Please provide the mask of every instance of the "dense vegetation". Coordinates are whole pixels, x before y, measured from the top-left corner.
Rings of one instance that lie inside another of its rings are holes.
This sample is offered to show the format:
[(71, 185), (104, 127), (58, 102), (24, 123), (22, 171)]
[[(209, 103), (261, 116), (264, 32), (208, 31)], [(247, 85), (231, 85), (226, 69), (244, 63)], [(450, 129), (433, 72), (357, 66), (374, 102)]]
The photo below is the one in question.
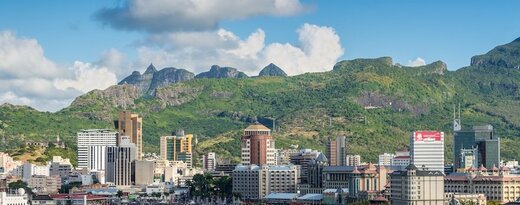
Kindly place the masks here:
[[(200, 143), (195, 146), (197, 154), (216, 151), (220, 160), (238, 161), (240, 131), (255, 119), (270, 127), (276, 122), (274, 133), (278, 149), (297, 143), (300, 147), (322, 150), (329, 139), (338, 135), (348, 135), (349, 153), (362, 155), (366, 160), (374, 162), (379, 154), (407, 148), (410, 132), (414, 130), (437, 130), (446, 132), (446, 158), (449, 162), (452, 157), (452, 137), (451, 124), (454, 105), (461, 104), (463, 128), (469, 128), (473, 125), (492, 124), (502, 139), (501, 150), (503, 160), (520, 159), (520, 139), (520, 69), (478, 64), (453, 71), (447, 71), (445, 63), (437, 62), (421, 67), (409, 67), (393, 64), (390, 58), (373, 59), (361, 59), (338, 62), (332, 71), (320, 73), (310, 73), (289, 77), (262, 77), (235, 79), (195, 79), (158, 89), (155, 96), (145, 96), (131, 100), (131, 104), (112, 104), (111, 98), (103, 97), (94, 91), (81, 96), (69, 107), (56, 113), (40, 112), (27, 107), (5, 105), (0, 108), (0, 119), (5, 122), (6, 141), (1, 148), (6, 149), (27, 140), (53, 140), (58, 133), (69, 145), (74, 146), (76, 133), (79, 129), (92, 128), (111, 128), (118, 111), (125, 109), (133, 110), (144, 117), (144, 132), (145, 152), (158, 152), (159, 137), (181, 128), (196, 135)], [(128, 89), (119, 85), (110, 89)]]

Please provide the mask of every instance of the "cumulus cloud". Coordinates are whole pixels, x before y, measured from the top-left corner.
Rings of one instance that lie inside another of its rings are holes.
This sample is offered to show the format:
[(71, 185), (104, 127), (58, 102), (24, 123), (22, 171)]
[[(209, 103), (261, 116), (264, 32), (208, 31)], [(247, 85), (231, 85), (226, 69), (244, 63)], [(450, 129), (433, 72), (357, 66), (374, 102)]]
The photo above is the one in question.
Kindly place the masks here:
[(110, 71), (114, 72), (117, 76), (119, 80), (129, 74), (130, 69), (130, 65), (128, 62), (127, 56), (123, 53), (116, 49), (112, 48), (103, 52), (102, 53), (99, 60), (93, 64), (98, 65), (101, 67), (110, 68)]
[(105, 89), (112, 85), (116, 84), (117, 80), (116, 75), (105, 67), (98, 67), (89, 63), (85, 63), (78, 61), (76, 61), (71, 69), (75, 74), (75, 79), (58, 79), (54, 80), (54, 86), (61, 90), (73, 89), (81, 91), (85, 93), (91, 90), (96, 89)]
[(16, 36), (12, 31), (0, 31), (0, 104), (5, 103), (22, 104), (31, 106), (40, 110), (49, 111), (55, 111), (66, 106), (77, 96), (93, 89), (103, 88), (115, 83), (115, 75), (107, 68), (87, 63), (77, 62), (69, 68), (58, 66), (44, 55), (44, 50), (36, 39), (21, 37)]
[(93, 17), (99, 21), (116, 29), (129, 30), (137, 30), (146, 31), (154, 33), (158, 32), (177, 31), (200, 31), (216, 29), (220, 21), (227, 20), (243, 19), (248, 17), (264, 15), (285, 16), (294, 15), (303, 11), (306, 7), (298, 0), (242, 0), (238, 1), (234, 0), (134, 0), (128, 0), (115, 7), (109, 8), (104, 8), (98, 11)]
[(413, 60), (409, 60), (407, 65), (411, 67), (415, 67), (422, 66), (426, 65), (426, 61), (422, 58), (421, 57), (417, 57), (417, 58)]
[(205, 71), (213, 64), (236, 67), (250, 75), (257, 75), (260, 69), (270, 63), (274, 63), (282, 68), (290, 75), (294, 75), (309, 72), (318, 72), (330, 70), (344, 51), (341, 45), (339, 37), (333, 28), (309, 24), (305, 24), (297, 30), (299, 42), (296, 46), (288, 43), (272, 43), (266, 45), (265, 41), (266, 33), (260, 28), (245, 39), (241, 39), (232, 32), (222, 29), (216, 31), (194, 32), (187, 32), (152, 35), (146, 40), (146, 44), (138, 48), (138, 57), (136, 65), (143, 68), (151, 62), (160, 66), (176, 65), (180, 68), (185, 68), (197, 73)]
[(17, 38), (12, 31), (2, 31), (0, 34), (0, 78), (15, 77), (29, 77), (35, 75), (45, 78), (51, 78), (60, 74), (58, 69), (54, 63), (45, 57), (43, 49), (35, 39), (25, 38)]

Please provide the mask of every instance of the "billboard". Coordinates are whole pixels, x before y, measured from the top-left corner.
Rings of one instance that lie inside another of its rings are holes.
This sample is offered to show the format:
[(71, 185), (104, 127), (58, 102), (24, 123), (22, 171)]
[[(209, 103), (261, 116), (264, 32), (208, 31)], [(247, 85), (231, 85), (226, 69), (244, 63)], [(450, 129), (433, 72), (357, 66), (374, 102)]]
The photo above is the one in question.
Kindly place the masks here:
[(415, 142), (416, 141), (441, 141), (443, 136), (443, 134), (442, 132), (434, 131), (417, 131), (413, 133)]

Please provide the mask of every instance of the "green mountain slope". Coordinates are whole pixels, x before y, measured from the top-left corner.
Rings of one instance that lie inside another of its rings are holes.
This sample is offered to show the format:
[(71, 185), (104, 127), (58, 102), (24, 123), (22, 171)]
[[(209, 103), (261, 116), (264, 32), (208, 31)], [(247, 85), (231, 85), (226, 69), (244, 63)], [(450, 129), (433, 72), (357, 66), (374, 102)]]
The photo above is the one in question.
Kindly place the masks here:
[(0, 119), (6, 123), (10, 146), (27, 139), (52, 139), (57, 133), (73, 145), (76, 131), (82, 128), (102, 128), (111, 127), (118, 111), (127, 108), (143, 115), (145, 152), (158, 152), (159, 137), (180, 128), (197, 135), (200, 142), (196, 147), (197, 154), (212, 151), (225, 158), (237, 161), (239, 154), (239, 138), (241, 131), (250, 121), (257, 120), (270, 127), (276, 118), (276, 129), (274, 133), (278, 147), (287, 147), (292, 144), (298, 144), (302, 147), (323, 150), (327, 140), (338, 135), (348, 135), (349, 153), (362, 155), (366, 160), (375, 162), (378, 154), (406, 148), (411, 130), (440, 130), (446, 132), (446, 158), (451, 161), (452, 155), (451, 141), (452, 137), (451, 126), (453, 105), (460, 103), (463, 109), (462, 116), (463, 127), (468, 128), (472, 125), (489, 123), (495, 126), (497, 133), (503, 137), (501, 148), (503, 159), (520, 158), (520, 152), (517, 148), (520, 144), (520, 69), (505, 67), (495, 67), (475, 65), (454, 71), (447, 71), (445, 63), (439, 61), (422, 67), (410, 67), (394, 65), (391, 58), (386, 57), (375, 59), (360, 59), (338, 62), (332, 71), (287, 77), (229, 78), (222, 79), (206, 78), (189, 80), (157, 89), (154, 95), (141, 97), (139, 90), (131, 85), (116, 85), (103, 91), (96, 90), (79, 97), (67, 108), (55, 113), (43, 113), (26, 107), (0, 106)]

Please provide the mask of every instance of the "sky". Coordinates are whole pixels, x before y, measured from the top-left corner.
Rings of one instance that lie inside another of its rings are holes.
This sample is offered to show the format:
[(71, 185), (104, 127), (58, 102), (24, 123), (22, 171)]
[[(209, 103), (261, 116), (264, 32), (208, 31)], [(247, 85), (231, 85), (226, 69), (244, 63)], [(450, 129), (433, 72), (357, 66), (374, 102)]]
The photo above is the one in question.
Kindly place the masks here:
[(57, 111), (69, 105), (75, 97), (95, 89), (104, 89), (115, 84), (135, 70), (143, 72), (151, 62), (158, 68), (169, 67), (183, 68), (195, 73), (206, 71), (212, 64), (235, 67), (251, 75), (255, 75), (267, 64), (274, 63), (282, 68), (290, 75), (331, 70), (337, 61), (359, 58), (393, 57), (394, 63), (412, 66), (418, 66), (441, 60), (447, 63), (449, 71), (469, 65), (471, 56), (485, 53), (496, 46), (512, 41), (520, 36), (520, 1), (511, 0), (495, 1), (475, 1), (369, 0), (191, 0), (100, 0), (79, 1), (59, 0), (48, 1), (26, 0), (0, 2), (0, 104), (7, 103), (31, 106), (42, 111)]

